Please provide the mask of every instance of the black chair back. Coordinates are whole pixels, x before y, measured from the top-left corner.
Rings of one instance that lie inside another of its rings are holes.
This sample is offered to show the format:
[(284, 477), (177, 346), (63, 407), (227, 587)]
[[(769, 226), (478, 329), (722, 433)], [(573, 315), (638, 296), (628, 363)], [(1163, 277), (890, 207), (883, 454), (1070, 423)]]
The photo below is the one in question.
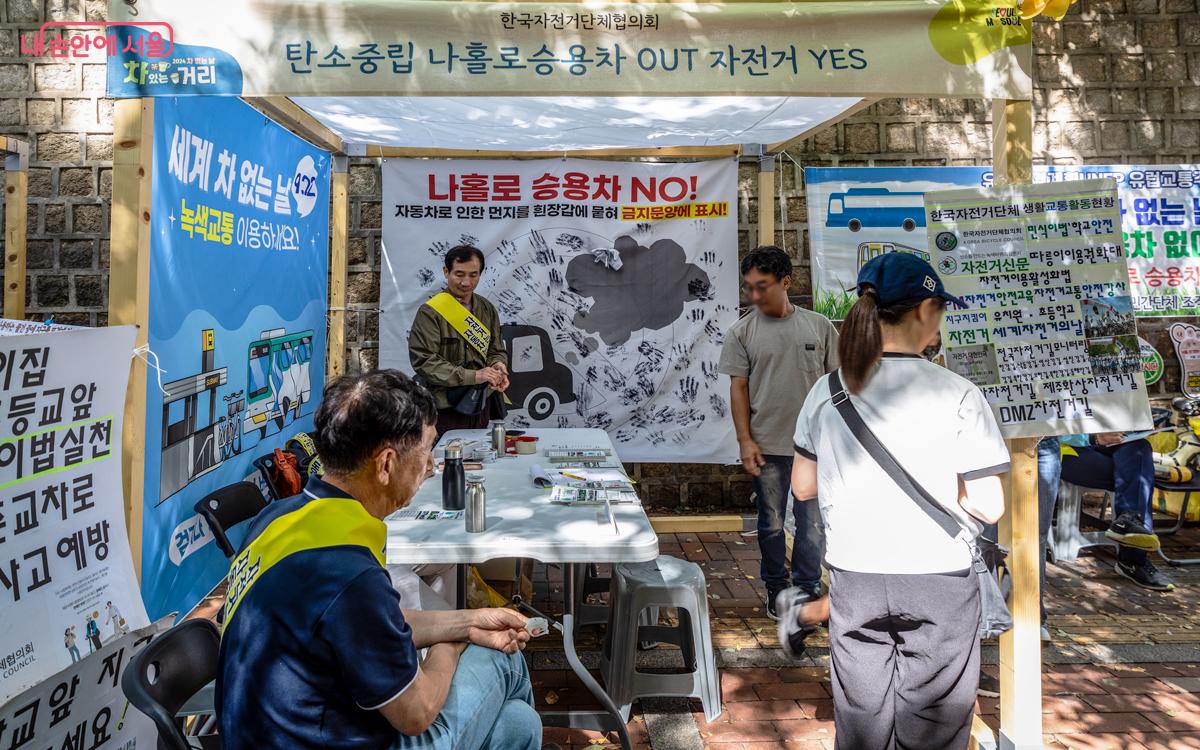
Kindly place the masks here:
[(190, 750), (191, 746), (183, 733), (176, 715), (188, 700), (217, 677), (220, 638), (216, 624), (204, 619), (194, 619), (182, 622), (157, 638), (131, 660), (121, 679), (122, 690), (129, 702), (152, 720), (158, 730), (160, 750)]
[(274, 480), (275, 462), (274, 452), (253, 459), (252, 463), (259, 471), (260, 474), (269, 490), (272, 501), (277, 501), (285, 497), (276, 485)]
[(241, 481), (216, 490), (203, 498), (194, 507), (196, 512), (206, 520), (214, 536), (216, 543), (227, 558), (231, 558), (237, 553), (227, 537), (227, 530), (238, 524), (255, 516), (267, 505), (267, 501), (257, 486), (251, 482)]

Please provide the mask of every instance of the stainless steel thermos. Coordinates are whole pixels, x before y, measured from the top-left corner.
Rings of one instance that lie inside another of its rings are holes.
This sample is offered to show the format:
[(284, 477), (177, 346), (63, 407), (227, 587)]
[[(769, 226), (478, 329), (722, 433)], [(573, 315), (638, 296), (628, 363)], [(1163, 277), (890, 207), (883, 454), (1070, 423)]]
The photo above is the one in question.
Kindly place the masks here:
[(503, 421), (494, 421), (491, 428), (491, 445), (499, 457), (503, 457), (506, 452), (506, 429)]
[(486, 493), (483, 476), (477, 475), (471, 475), (466, 478), (466, 503), (465, 522), (467, 532), (478, 533), (486, 530)]

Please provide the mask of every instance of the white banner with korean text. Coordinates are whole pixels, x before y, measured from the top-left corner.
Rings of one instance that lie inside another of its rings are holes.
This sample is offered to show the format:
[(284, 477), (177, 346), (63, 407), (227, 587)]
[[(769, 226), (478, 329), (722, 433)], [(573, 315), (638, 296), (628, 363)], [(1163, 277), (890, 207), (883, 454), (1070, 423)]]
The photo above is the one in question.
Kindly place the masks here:
[(967, 310), (948, 309), (941, 329), (947, 367), (983, 388), (1006, 438), (1151, 429), (1151, 419), (1131, 295), (1115, 181), (1104, 179), (992, 188), (928, 192), (924, 194), (928, 246), (948, 292), (965, 299)]
[(414, 316), (424, 302), (444, 288), (443, 256), (451, 246), (466, 243), (481, 249), (487, 266), (477, 291), (497, 306), (510, 359), (511, 426), (601, 428), (610, 433), (623, 461), (732, 463), (738, 458), (728, 400), (729, 380), (716, 371), (724, 333), (737, 319), (737, 165), (733, 159), (677, 164), (624, 163), (577, 159), (490, 161), (391, 159), (383, 163), (384, 208), (380, 332), (380, 364), (411, 372), (407, 339)]
[[(1021, 18), (1015, 0), (889, 0), (885, 2), (617, 2), (594, 0), (584, 3), (341, 0), (335, 3), (219, 0), (193, 4), (171, 0), (109, 0), (110, 41), (100, 37), (98, 47), (121, 50), (107, 57), (109, 97), (184, 95), (473, 96), (717, 96), (740, 95), (825, 96), (945, 96), (1029, 99), (1032, 87), (1031, 22)], [(65, 45), (31, 34), (21, 36), (26, 49), (56, 56)]]
[(157, 747), (157, 731), (151, 719), (130, 704), (121, 690), (121, 679), (132, 658), (170, 627), (170, 618), (165, 618), (151, 625), (129, 632), (55, 674), (0, 706), (0, 746), (6, 750), (20, 748), (133, 750)]
[(134, 573), (124, 518), (121, 455), (123, 411), (136, 329), (128, 326), (0, 337), (0, 612), (0, 701), (7, 700), (148, 622)]

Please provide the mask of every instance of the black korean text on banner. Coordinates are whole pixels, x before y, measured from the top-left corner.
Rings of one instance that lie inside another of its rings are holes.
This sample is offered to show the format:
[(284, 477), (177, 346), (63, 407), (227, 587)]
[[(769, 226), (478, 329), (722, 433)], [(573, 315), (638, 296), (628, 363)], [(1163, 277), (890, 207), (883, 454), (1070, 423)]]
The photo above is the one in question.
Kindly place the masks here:
[(933, 262), (949, 291), (967, 301), (967, 310), (947, 310), (942, 332), (947, 366), (982, 388), (1007, 438), (1148, 429), (1151, 425), (1114, 180), (1091, 180), (1002, 188), (939, 191), (925, 194), (926, 225)]
[(0, 612), (0, 700), (7, 700), (147, 622), (132, 564), (124, 521), (120, 447), (126, 388), (135, 333), (132, 326), (0, 336)]
[(151, 720), (127, 702), (121, 688), (121, 679), (132, 658), (170, 626), (170, 618), (165, 618), (155, 624), (130, 632), (103, 646), (100, 650), (73, 663), (0, 706), (0, 747), (6, 750), (27, 748), (76, 749), (111, 748), (125, 750), (155, 747), (158, 732)]

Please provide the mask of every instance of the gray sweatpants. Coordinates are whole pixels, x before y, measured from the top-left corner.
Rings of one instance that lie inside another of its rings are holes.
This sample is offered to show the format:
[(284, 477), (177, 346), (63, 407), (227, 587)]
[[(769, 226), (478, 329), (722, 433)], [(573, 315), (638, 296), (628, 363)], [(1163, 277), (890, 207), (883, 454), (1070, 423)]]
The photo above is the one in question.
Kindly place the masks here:
[(959, 750), (967, 747), (978, 684), (980, 650), (977, 632), (980, 615), (978, 585), (971, 572), (922, 575), (860, 573), (830, 569), (830, 642), (837, 750)]

